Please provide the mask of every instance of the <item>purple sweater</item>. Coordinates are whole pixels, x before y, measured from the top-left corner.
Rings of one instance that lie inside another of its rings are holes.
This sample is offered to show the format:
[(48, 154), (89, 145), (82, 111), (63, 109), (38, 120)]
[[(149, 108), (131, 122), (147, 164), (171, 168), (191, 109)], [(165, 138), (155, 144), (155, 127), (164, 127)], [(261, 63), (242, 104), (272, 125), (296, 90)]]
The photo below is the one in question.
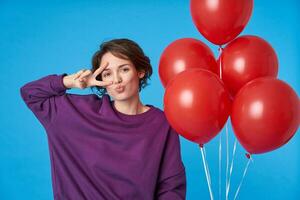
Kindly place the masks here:
[(186, 179), (185, 168), (181, 159), (179, 136), (167, 121), (163, 111), (152, 105), (147, 104), (151, 108), (143, 113), (135, 115), (127, 115), (116, 110), (109, 95), (105, 95), (101, 98), (94, 94), (83, 95), (66, 93), (67, 88), (63, 85), (63, 76), (68, 75), (64, 73), (59, 75), (53, 74), (28, 83), (20, 88), (22, 98), (28, 107), (42, 124), (46, 131), (48, 140), (51, 163), (51, 170), (54, 199), (59, 200), (124, 200), (150, 200), (154, 199), (165, 200), (181, 200), (186, 198)]

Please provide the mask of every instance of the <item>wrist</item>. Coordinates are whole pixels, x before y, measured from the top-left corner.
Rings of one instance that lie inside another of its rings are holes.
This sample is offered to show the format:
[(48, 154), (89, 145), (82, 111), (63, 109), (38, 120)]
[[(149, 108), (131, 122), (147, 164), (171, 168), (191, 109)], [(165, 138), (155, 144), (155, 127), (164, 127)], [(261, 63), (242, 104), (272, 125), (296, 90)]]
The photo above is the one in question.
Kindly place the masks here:
[(71, 76), (72, 75), (67, 75), (63, 77), (63, 83), (66, 88), (71, 89), (73, 86), (73, 80)]

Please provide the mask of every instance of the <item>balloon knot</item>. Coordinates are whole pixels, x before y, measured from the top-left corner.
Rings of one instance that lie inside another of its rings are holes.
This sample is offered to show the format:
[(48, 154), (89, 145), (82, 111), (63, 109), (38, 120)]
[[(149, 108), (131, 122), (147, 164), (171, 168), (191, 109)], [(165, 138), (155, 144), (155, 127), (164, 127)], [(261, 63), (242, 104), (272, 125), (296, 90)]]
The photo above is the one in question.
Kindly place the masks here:
[(252, 158), (251, 157), (251, 154), (247, 153), (245, 154), (248, 159)]
[(199, 144), (200, 148), (203, 148), (203, 144)]
[(223, 50), (223, 48), (221, 44), (218, 49), (219, 52), (222, 52)]

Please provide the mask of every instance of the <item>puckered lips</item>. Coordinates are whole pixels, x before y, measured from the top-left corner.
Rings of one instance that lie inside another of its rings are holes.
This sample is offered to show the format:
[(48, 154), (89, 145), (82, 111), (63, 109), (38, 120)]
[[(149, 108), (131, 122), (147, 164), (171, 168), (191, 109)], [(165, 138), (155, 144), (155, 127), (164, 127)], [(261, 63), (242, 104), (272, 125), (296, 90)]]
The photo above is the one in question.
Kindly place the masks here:
[(122, 85), (118, 85), (113, 89), (117, 92), (123, 92), (125, 88), (126, 87)]

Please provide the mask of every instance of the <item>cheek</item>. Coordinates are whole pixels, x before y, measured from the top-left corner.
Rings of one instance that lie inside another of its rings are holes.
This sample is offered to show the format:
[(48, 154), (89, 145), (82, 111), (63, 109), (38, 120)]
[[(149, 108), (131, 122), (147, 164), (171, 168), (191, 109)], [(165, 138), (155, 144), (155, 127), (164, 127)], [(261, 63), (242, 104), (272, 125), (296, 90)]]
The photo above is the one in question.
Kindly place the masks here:
[(130, 83), (126, 86), (128, 88), (126, 88), (128, 92), (133, 94), (134, 93), (138, 92), (139, 88), (139, 81), (136, 79), (132, 79)]
[(139, 81), (138, 77), (135, 75), (131, 75), (127, 77), (124, 79), (124, 84), (127, 84), (131, 86), (132, 87), (136, 86), (136, 84), (138, 88)]

